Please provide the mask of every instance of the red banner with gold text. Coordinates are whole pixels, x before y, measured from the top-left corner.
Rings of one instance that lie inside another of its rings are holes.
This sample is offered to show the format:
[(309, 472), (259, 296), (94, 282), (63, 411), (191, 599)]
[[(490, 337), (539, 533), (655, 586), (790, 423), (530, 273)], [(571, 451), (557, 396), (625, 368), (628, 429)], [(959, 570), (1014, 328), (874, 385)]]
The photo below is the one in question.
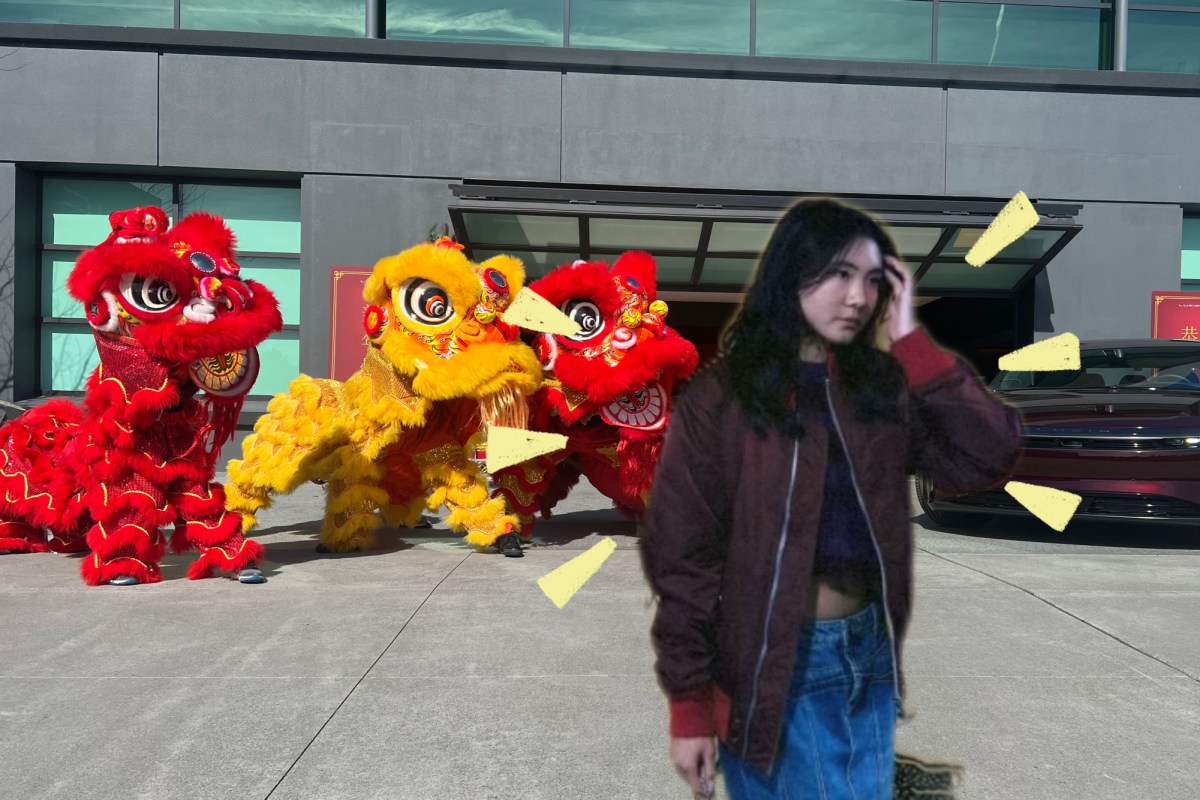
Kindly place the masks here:
[(1152, 292), (1152, 338), (1200, 340), (1200, 292), (1164, 291)]

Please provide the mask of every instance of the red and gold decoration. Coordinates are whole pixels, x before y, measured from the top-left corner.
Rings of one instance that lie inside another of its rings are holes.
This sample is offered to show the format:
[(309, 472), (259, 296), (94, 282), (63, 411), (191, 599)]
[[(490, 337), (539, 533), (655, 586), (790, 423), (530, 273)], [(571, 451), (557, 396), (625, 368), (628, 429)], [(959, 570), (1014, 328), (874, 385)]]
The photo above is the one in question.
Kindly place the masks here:
[(233, 435), (240, 408), (258, 370), (257, 345), (283, 326), (277, 302), (270, 290), (256, 282), (213, 277), (208, 265), (233, 265), (234, 235), (220, 218), (197, 211), (169, 230), (167, 214), (159, 208), (140, 208), (111, 215), (112, 232), (105, 242), (80, 256), (67, 282), (70, 293), (83, 304), (96, 339), (101, 364), (89, 379), (82, 409), (66, 398), (51, 400), (0, 429), (0, 552), (91, 551), (80, 561), (83, 579), (92, 586), (112, 581), (150, 583), (163, 580), (158, 566), (168, 542), (162, 528), (174, 525), (169, 544), (176, 553), (195, 548), (200, 554), (186, 573), (193, 579), (208, 577), (214, 569), (238, 572), (262, 557), (262, 546), (243, 537), (241, 514), (226, 512), (223, 487), (211, 481), (221, 446)]
[(1200, 341), (1200, 292), (1164, 291), (1154, 291), (1152, 295), (1152, 338), (1192, 340)]
[(521, 518), (524, 533), (528, 536), (538, 510), (547, 517), (583, 475), (626, 515), (638, 519), (644, 511), (669, 416), (673, 382), (689, 377), (698, 363), (695, 347), (666, 325), (667, 304), (656, 297), (656, 264), (647, 252), (627, 252), (613, 264), (580, 261), (558, 268), (529, 287), (581, 326), (574, 336), (541, 333), (532, 344), (546, 374), (543, 386), (531, 399), (531, 430), (567, 435), (568, 448), (500, 471), (495, 477), (499, 494), (507, 498)]

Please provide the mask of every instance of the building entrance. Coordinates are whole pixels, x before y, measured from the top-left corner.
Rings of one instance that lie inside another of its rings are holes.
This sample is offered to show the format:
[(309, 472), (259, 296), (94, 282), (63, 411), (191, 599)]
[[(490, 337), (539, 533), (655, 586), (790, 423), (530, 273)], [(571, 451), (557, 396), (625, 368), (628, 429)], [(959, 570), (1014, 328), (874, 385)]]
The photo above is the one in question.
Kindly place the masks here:
[[(523, 258), (531, 279), (574, 259), (611, 260), (630, 248), (650, 251), (658, 263), (659, 296), (670, 305), (669, 323), (697, 345), (703, 358), (714, 356), (722, 329), (734, 314), (778, 216), (802, 196), (489, 184), (451, 185), (456, 198), (449, 210), (457, 238), (476, 261), (503, 252)], [(1033, 341), (1034, 279), (1082, 228), (1074, 221), (1080, 206), (1033, 202), (1041, 221), (980, 269), (967, 264), (964, 257), (1008, 201), (931, 198), (843, 197), (887, 224), (904, 261), (917, 280), (918, 316), (938, 341), (968, 358), (986, 377), (995, 374), (999, 357)]]

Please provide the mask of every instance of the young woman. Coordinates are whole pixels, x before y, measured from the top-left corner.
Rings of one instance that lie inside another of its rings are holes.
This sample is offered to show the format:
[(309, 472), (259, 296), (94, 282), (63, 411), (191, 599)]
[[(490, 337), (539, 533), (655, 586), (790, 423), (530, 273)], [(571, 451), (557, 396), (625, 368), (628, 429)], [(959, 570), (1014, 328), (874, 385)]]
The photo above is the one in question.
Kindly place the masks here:
[(794, 206), (777, 225), (739, 315), (727, 331), (720, 360), (686, 389), (676, 408), (657, 471), (642, 547), (644, 568), (659, 600), (652, 632), (660, 683), (669, 698), (671, 759), (695, 793), (712, 795), (716, 766), (715, 734), (721, 740), (721, 763), (732, 800), (775, 798), (892, 800), (893, 733), (902, 691), (899, 657), (911, 605), (912, 541), (909, 526), (908, 471), (920, 470), (941, 487), (966, 489), (996, 482), (1012, 466), (1022, 435), (1017, 413), (988, 394), (968, 365), (934, 346), (912, 318), (913, 281), (886, 232), (867, 215), (832, 200), (812, 200)]

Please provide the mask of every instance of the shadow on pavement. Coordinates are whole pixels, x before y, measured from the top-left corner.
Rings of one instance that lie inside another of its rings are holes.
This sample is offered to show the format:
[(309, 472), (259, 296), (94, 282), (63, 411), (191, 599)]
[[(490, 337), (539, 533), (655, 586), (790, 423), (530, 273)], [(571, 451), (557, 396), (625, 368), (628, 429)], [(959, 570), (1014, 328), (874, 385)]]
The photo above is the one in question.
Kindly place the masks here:
[(534, 527), (529, 548), (561, 546), (596, 536), (624, 537), (632, 542), (638, 539), (638, 526), (636, 522), (626, 518), (613, 508), (599, 510), (585, 510), (556, 513), (548, 520), (539, 517)]

